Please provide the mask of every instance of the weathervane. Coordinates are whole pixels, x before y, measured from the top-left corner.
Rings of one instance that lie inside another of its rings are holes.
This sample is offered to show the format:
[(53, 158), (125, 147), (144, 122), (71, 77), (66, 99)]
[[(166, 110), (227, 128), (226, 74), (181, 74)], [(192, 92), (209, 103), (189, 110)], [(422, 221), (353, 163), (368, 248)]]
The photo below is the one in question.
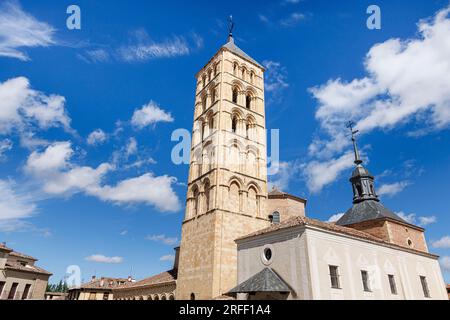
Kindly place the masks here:
[(228, 19), (229, 24), (228, 27), (229, 35), (229, 39), (233, 37), (233, 34), (234, 24), (232, 15), (230, 15)]
[(358, 130), (354, 130), (355, 123), (353, 121), (349, 121), (346, 127), (350, 129), (351, 133), (351, 136), (353, 144), (354, 149), (355, 159), (354, 163), (357, 165), (361, 164), (362, 162), (361, 158), (360, 160), (359, 152), (357, 146), (356, 139), (355, 135), (360, 131)]

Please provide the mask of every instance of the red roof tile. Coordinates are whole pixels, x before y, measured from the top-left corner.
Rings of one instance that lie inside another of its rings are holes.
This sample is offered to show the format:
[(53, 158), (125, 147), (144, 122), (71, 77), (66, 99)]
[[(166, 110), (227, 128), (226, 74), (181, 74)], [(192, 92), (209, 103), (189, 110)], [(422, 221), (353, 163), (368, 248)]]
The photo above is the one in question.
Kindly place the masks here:
[(116, 288), (119, 289), (125, 289), (141, 287), (152, 286), (168, 283), (175, 282), (177, 278), (177, 269), (171, 269), (173, 270), (166, 271), (151, 277), (138, 281), (127, 286), (122, 288)]
[(352, 228), (337, 225), (333, 223), (329, 223), (318, 220), (300, 216), (294, 217), (283, 222), (278, 224), (274, 224), (269, 227), (255, 232), (237, 239), (235, 240), (237, 241), (276, 231), (278, 230), (290, 228), (298, 226), (311, 226), (334, 232), (339, 233), (382, 244), (388, 246), (397, 248), (403, 250), (430, 256), (436, 259), (438, 256), (425, 252), (407, 248), (397, 245), (390, 243), (372, 235)]

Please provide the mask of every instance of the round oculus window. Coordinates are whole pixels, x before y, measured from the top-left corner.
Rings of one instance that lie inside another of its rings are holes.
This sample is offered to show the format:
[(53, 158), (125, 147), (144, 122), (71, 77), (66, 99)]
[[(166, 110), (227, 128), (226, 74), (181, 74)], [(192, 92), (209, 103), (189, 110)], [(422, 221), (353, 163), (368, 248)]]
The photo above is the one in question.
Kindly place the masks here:
[(264, 251), (264, 256), (267, 261), (270, 261), (272, 257), (272, 250), (270, 248), (266, 248)]

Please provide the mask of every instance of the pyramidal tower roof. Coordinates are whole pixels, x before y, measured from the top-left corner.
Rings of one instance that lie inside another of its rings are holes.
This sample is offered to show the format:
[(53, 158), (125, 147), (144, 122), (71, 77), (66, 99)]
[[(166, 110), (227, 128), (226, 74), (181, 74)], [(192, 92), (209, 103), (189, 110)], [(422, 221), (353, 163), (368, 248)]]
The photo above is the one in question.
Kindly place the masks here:
[(264, 66), (263, 66), (247, 54), (236, 45), (233, 36), (230, 34), (228, 38), (228, 42), (224, 45), (222, 47), (237, 55), (246, 60), (247, 60), (261, 68), (264, 69)]

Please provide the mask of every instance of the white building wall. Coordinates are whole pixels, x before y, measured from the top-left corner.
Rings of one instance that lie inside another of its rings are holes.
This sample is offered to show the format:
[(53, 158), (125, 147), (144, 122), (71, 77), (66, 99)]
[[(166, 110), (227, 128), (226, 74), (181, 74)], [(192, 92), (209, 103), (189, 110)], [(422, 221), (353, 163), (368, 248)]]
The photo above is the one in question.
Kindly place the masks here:
[[(445, 285), (439, 265), (438, 260), (424, 255), (412, 253), (327, 232), (307, 228), (305, 234), (308, 245), (308, 258), (311, 268), (312, 275), (311, 280), (314, 299), (444, 299), (448, 299), (445, 289)], [(338, 266), (339, 273), (340, 289), (332, 289), (329, 272), (329, 265)], [(361, 270), (368, 271), (371, 292), (364, 292), (361, 274)], [(420, 276), (426, 276), (431, 298), (425, 298), (420, 280)], [(397, 289), (397, 295), (392, 294), (388, 278), (389, 273), (394, 275)]]
[[(297, 295), (290, 295), (287, 299), (313, 299), (317, 300), (342, 299), (348, 300), (355, 299), (361, 300), (366, 299), (448, 299), (443, 278), (437, 259), (427, 256), (391, 248), (323, 230), (310, 227), (298, 227), (278, 231), (255, 237), (238, 241), (238, 283), (242, 283), (266, 267), (270, 267), (282, 277), (295, 291)], [(329, 272), (329, 265), (338, 266), (339, 270), (340, 289), (332, 289)], [(368, 271), (371, 292), (364, 292), (362, 283), (361, 270)], [(423, 292), (419, 276), (426, 276), (431, 298), (425, 298)], [(270, 263), (265, 263), (262, 255), (266, 247), (272, 248), (273, 257)], [(394, 275), (397, 289), (397, 295), (392, 295), (388, 278), (388, 274)], [(237, 298), (246, 298), (243, 294)]]
[[(267, 236), (263, 238), (257, 238), (238, 245), (238, 283), (241, 283), (262, 270), (266, 267), (273, 269), (282, 278), (295, 290), (296, 295), (290, 295), (287, 299), (311, 299), (312, 297), (309, 275), (308, 261), (306, 258), (306, 246), (305, 237), (302, 237), (303, 230), (298, 230), (295, 232), (278, 232)], [(267, 263), (263, 257), (264, 248), (270, 248), (273, 254), (272, 259)], [(244, 296), (239, 297), (244, 299)]]

